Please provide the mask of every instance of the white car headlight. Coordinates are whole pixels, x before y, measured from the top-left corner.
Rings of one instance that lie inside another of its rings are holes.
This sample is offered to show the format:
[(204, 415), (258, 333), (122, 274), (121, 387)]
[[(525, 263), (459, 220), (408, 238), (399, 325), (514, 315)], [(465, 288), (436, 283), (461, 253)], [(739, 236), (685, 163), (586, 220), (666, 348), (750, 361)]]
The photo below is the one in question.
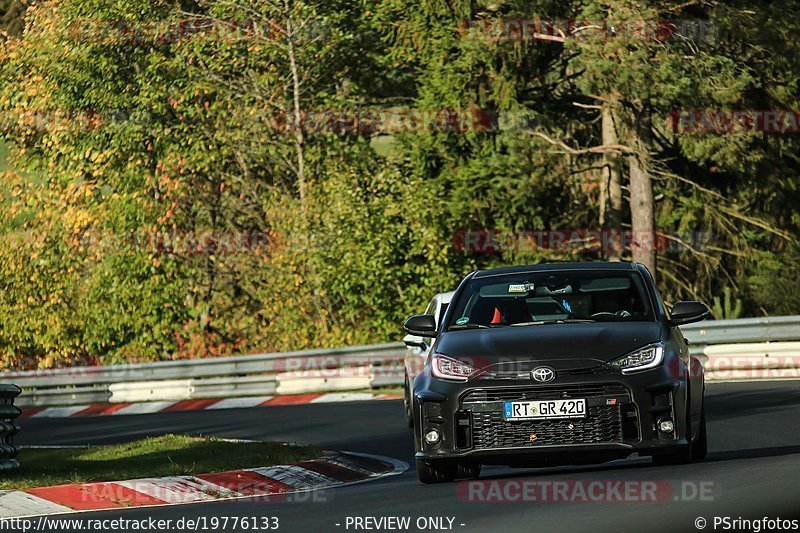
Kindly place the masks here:
[(467, 364), (449, 357), (439, 354), (433, 354), (431, 362), (433, 376), (439, 379), (455, 381), (466, 381), (477, 369)]
[(656, 343), (628, 354), (610, 363), (621, 370), (624, 375), (649, 369), (656, 367), (662, 363), (664, 358), (664, 347), (663, 343)]

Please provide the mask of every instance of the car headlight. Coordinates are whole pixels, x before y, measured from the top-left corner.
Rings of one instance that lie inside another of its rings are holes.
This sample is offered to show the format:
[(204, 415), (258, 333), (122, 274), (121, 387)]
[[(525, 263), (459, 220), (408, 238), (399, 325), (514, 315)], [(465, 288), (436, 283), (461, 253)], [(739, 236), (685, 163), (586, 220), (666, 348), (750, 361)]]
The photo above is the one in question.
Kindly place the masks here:
[(623, 357), (611, 362), (612, 365), (622, 370), (622, 374), (627, 374), (641, 371), (653, 368), (661, 364), (664, 358), (664, 345), (661, 343), (656, 343), (628, 354)]
[(433, 376), (439, 379), (455, 381), (467, 381), (470, 376), (477, 370), (472, 366), (452, 358), (439, 354), (433, 354), (431, 362)]

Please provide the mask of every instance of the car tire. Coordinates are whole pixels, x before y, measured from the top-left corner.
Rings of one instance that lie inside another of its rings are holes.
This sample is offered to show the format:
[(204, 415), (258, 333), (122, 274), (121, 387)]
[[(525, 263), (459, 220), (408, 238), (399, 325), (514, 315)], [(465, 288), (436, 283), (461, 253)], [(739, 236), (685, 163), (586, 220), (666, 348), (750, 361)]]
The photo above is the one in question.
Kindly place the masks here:
[(479, 478), (481, 470), (481, 464), (472, 462), (463, 462), (458, 464), (457, 471), (457, 477), (465, 479), (475, 479)]
[(404, 401), (405, 421), (407, 428), (413, 428), (414, 424), (410, 391), (407, 375), (404, 382)]
[(696, 440), (691, 445), (691, 462), (699, 462), (703, 461), (707, 458), (708, 450), (708, 445), (706, 425), (706, 418), (704, 408), (701, 413), (701, 417), (700, 432)]
[(415, 459), (417, 473), (420, 481), (425, 484), (433, 484), (453, 481), (458, 474), (458, 466), (448, 461), (437, 461), (427, 462), (419, 459)]
[(691, 446), (682, 446), (677, 448), (676, 452), (662, 455), (653, 455), (653, 463), (657, 466), (670, 466), (690, 463), (692, 459), (691, 454)]

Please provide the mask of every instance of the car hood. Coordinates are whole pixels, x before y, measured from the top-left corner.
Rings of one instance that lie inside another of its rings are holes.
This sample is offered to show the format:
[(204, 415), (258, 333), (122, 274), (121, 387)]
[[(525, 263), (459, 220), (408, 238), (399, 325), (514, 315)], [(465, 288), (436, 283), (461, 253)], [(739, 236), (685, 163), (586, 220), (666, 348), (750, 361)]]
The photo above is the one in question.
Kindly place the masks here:
[(520, 369), (520, 363), (527, 363), (524, 367), (546, 364), (558, 369), (572, 369), (593, 367), (607, 363), (637, 349), (661, 340), (662, 326), (654, 322), (596, 323), (552, 324), (484, 329), (457, 330), (443, 333), (436, 342), (434, 352), (463, 360), (468, 358), (471, 365), (481, 368), (498, 368), (508, 364)]

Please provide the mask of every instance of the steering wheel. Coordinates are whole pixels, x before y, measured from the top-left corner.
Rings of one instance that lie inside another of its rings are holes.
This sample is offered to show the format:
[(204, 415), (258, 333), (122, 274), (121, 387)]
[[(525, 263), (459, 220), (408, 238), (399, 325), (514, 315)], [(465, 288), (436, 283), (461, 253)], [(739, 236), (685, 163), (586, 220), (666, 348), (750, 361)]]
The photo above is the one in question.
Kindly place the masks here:
[(613, 313), (611, 312), (601, 312), (595, 313), (590, 316), (591, 318), (610, 317), (621, 317), (626, 318), (632, 316), (632, 314), (626, 310), (621, 310)]

